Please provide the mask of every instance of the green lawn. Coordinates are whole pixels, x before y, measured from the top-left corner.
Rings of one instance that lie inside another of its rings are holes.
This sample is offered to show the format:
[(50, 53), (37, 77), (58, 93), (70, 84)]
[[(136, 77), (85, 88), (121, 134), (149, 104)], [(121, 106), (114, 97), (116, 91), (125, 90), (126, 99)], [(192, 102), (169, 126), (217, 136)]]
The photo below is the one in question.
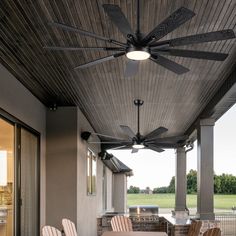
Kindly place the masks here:
[[(161, 208), (174, 208), (175, 199), (175, 195), (173, 194), (149, 194), (151, 195), (143, 194), (128, 194), (127, 197), (128, 201), (128, 205), (157, 205)], [(214, 198), (214, 202), (215, 206), (213, 206), (217, 209), (222, 209), (231, 210), (232, 206), (236, 206), (236, 195), (215, 195)], [(188, 208), (195, 208), (197, 204), (197, 196), (194, 194), (190, 194), (192, 195), (187, 195), (187, 204)]]

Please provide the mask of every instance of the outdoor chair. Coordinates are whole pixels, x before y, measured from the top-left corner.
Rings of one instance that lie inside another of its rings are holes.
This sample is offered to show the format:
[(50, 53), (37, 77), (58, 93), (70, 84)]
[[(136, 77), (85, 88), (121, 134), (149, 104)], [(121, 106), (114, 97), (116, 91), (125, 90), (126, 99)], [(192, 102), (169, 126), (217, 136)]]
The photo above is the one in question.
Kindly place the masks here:
[(202, 221), (196, 220), (194, 220), (191, 224), (188, 232), (188, 236), (197, 236), (201, 233), (200, 232), (202, 225)]
[(59, 230), (54, 227), (50, 226), (44, 226), (42, 229), (42, 235), (45, 236), (62, 236), (62, 234)]
[(203, 236), (221, 236), (221, 232), (220, 228), (212, 228), (210, 229), (209, 229), (203, 233)]
[(71, 220), (67, 219), (62, 219), (63, 231), (64, 229), (65, 236), (77, 236), (77, 233), (75, 225)]
[(124, 216), (114, 216), (113, 218), (112, 216), (111, 223), (112, 229), (113, 231), (128, 232), (133, 231), (132, 227), (132, 223), (130, 219), (128, 217)]

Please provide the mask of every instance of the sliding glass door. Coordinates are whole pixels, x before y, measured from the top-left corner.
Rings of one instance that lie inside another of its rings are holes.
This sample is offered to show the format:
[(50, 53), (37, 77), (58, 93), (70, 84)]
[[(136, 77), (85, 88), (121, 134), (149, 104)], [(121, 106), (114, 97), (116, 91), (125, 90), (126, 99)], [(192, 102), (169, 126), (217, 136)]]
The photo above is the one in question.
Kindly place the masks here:
[(0, 236), (39, 236), (39, 134), (27, 127), (17, 121), (4, 119), (0, 116)]
[(14, 179), (14, 162), (15, 158), (14, 145), (14, 124), (0, 118), (0, 236), (13, 236), (13, 232), (14, 219), (13, 221), (15, 207), (14, 206), (14, 188), (15, 184)]
[(38, 215), (39, 205), (39, 197), (38, 191), (39, 193), (38, 185), (39, 187), (38, 169), (39, 165), (38, 160), (39, 146), (38, 137), (25, 129), (21, 127), (20, 133), (21, 131), (20, 160), (20, 189), (21, 207), (20, 211), (21, 231), (21, 236), (27, 236), (38, 235), (38, 223), (39, 219)]

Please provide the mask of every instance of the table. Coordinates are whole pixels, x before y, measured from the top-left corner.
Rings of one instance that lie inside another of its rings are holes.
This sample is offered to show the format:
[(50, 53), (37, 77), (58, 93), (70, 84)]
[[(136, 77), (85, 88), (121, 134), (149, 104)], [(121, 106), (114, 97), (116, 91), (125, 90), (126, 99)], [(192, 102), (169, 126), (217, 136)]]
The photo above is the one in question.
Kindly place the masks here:
[(168, 236), (167, 233), (163, 232), (149, 232), (139, 231), (125, 232), (121, 232), (107, 231), (102, 234), (102, 236)]

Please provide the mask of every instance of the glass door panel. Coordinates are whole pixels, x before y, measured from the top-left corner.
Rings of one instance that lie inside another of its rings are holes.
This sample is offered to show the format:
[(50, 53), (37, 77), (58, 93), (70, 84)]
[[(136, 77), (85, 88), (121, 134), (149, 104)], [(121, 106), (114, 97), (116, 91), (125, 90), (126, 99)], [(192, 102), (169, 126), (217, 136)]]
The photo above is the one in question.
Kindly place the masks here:
[(15, 141), (14, 134), (14, 125), (8, 122), (1, 118), (0, 119), (0, 236), (13, 236), (13, 231), (14, 223), (13, 219), (14, 215), (14, 163), (14, 139)]
[(20, 217), (20, 222), (21, 236), (33, 236), (31, 235), (38, 236), (39, 216), (38, 212), (39, 210), (39, 191), (38, 187), (39, 185), (38, 166), (39, 168), (38, 161), (38, 157), (39, 149), (38, 151), (39, 146), (38, 137), (25, 129), (21, 128), (21, 138), (20, 169), (20, 184), (21, 188), (20, 193), (21, 202)]

